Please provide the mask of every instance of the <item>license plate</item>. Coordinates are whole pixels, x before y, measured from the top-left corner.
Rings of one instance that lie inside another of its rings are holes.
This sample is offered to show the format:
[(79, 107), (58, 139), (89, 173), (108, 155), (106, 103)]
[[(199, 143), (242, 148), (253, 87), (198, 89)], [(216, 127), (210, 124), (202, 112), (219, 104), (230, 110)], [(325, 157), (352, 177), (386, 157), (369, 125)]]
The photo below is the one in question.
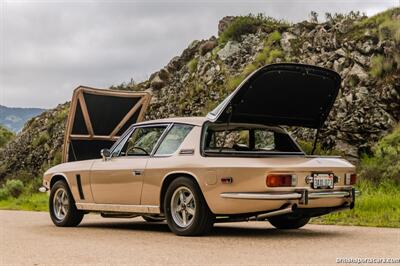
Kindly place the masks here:
[(334, 186), (334, 175), (332, 174), (313, 174), (313, 188), (316, 189), (332, 189)]

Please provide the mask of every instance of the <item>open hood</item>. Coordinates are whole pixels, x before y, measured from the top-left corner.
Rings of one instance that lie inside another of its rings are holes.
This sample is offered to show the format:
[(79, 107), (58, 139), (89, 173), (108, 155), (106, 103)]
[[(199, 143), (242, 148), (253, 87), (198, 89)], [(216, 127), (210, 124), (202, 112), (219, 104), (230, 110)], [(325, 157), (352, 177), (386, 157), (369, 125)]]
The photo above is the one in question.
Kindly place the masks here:
[(101, 148), (110, 148), (118, 138), (129, 126), (142, 120), (151, 98), (150, 94), (146, 92), (133, 92), (98, 89), (81, 86), (74, 90), (67, 122), (65, 134), (63, 156), (63, 162), (99, 158)]
[(224, 123), (230, 122), (235, 123), (252, 123), (268, 125), (282, 125), (315, 128), (320, 128), (325, 121), (333, 105), (339, 91), (341, 80), (340, 76), (336, 72), (323, 68), (309, 65), (295, 64), (273, 64), (261, 68), (255, 71), (240, 84), (220, 105), (206, 116), (211, 122)]

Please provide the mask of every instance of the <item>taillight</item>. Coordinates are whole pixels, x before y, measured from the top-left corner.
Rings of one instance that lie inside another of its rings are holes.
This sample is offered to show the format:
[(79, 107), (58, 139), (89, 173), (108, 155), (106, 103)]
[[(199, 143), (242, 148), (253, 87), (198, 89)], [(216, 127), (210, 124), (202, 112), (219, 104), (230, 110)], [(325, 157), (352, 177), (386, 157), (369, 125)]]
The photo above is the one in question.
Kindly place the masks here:
[(266, 179), (266, 183), (268, 187), (286, 187), (295, 186), (297, 182), (297, 178), (295, 175), (287, 174), (269, 174)]
[(346, 173), (345, 178), (345, 185), (353, 185), (355, 184), (357, 180), (357, 176), (356, 173)]

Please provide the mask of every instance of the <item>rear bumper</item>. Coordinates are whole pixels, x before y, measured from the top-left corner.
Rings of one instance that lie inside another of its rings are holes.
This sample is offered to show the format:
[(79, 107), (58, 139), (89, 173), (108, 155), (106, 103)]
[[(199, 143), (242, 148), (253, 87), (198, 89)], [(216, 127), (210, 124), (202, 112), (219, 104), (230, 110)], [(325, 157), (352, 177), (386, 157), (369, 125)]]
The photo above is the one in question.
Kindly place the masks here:
[(220, 195), (222, 198), (235, 199), (263, 200), (295, 200), (297, 199), (306, 202), (310, 199), (333, 198), (353, 198), (361, 195), (361, 192), (354, 189), (346, 191), (335, 191), (313, 192), (309, 192), (306, 190), (295, 192), (283, 193), (253, 193), (233, 192), (229, 192), (221, 193)]

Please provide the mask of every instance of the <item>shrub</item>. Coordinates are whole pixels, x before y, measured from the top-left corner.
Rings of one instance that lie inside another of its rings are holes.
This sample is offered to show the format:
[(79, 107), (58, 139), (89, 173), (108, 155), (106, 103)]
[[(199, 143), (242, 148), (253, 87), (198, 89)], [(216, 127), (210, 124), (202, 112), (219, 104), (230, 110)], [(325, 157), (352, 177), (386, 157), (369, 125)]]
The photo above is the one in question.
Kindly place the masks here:
[(3, 189), (5, 189), (9, 195), (15, 198), (16, 198), (22, 194), (24, 187), (24, 185), (22, 181), (14, 179), (10, 179), (12, 180), (7, 180), (5, 184)]
[(0, 148), (4, 146), (15, 137), (15, 134), (6, 128), (4, 126), (0, 125)]
[(198, 59), (197, 58), (193, 58), (193, 59), (189, 61), (187, 65), (190, 73), (193, 73), (197, 68), (198, 63)]
[(373, 147), (372, 151), (372, 155), (364, 155), (361, 160), (359, 166), (359, 172), (362, 179), (370, 180), (372, 182), (376, 184), (389, 180), (400, 184), (400, 125), (394, 131), (383, 138)]
[[(330, 150), (322, 148), (320, 144), (318, 143), (317, 142), (316, 148), (314, 152), (315, 155), (342, 155), (344, 154), (337, 150)], [(311, 154), (311, 152), (313, 148), (313, 141), (309, 141), (299, 140), (297, 141), (302, 150), (307, 154)]]
[(385, 57), (381, 55), (376, 55), (371, 58), (371, 62), (370, 73), (372, 77), (377, 78), (383, 76), (388, 73), (390, 73), (393, 69), (393, 60), (390, 58)]
[(273, 32), (269, 35), (267, 40), (269, 43), (270, 44), (274, 44), (272, 43), (276, 42), (280, 41), (281, 37), (281, 35), (279, 31), (275, 31)]
[(9, 196), (9, 195), (8, 191), (4, 188), (0, 188), (0, 200), (4, 200), (8, 198)]
[(400, 43), (400, 21), (396, 20), (388, 19), (379, 25), (379, 37), (381, 41), (385, 40), (389, 40), (393, 39), (398, 43)]
[(236, 18), (225, 30), (221, 35), (219, 39), (220, 44), (224, 44), (231, 40), (239, 41), (242, 35), (247, 34), (254, 33), (257, 31), (258, 27), (262, 25), (262, 20), (258, 17), (256, 17), (252, 15), (247, 15), (249, 16), (241, 16)]
[(49, 140), (49, 136), (47, 132), (48, 131), (43, 131), (45, 132), (41, 132), (37, 137), (33, 139), (32, 143), (33, 147), (37, 147), (44, 144), (45, 143)]

